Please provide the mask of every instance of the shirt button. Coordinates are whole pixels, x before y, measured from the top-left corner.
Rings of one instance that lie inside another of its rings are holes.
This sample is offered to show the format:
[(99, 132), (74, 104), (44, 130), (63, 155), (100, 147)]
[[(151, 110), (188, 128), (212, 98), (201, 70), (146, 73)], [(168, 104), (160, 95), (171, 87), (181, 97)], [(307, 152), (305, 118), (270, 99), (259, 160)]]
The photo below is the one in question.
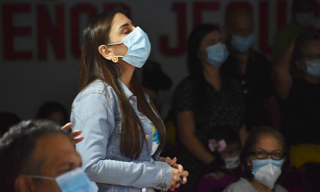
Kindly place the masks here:
[(245, 95), (246, 94), (249, 92), (246, 90), (243, 91)]
[(131, 100), (128, 101), (132, 104), (133, 104), (133, 101)]
[(146, 192), (146, 188), (142, 188), (141, 192), (142, 190), (142, 192)]

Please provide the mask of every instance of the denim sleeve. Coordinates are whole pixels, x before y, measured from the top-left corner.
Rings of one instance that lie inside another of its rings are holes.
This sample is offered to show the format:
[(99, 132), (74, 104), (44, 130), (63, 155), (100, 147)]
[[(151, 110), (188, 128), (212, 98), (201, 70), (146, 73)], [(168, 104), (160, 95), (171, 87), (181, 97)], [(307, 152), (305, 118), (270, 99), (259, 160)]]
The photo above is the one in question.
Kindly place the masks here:
[(151, 187), (162, 190), (167, 190), (171, 184), (172, 176), (172, 172), (171, 168), (167, 163), (161, 162), (148, 162), (130, 161), (130, 162), (107, 159), (107, 146), (115, 125), (114, 109), (115, 105), (112, 97), (109, 97), (102, 94), (92, 93), (83, 98), (74, 105), (73, 113), (74, 115), (73, 126), (73, 130), (82, 130), (82, 134), (84, 138), (83, 142), (78, 143), (76, 147), (82, 158), (84, 170), (91, 180), (98, 183), (127, 186), (138, 188)]

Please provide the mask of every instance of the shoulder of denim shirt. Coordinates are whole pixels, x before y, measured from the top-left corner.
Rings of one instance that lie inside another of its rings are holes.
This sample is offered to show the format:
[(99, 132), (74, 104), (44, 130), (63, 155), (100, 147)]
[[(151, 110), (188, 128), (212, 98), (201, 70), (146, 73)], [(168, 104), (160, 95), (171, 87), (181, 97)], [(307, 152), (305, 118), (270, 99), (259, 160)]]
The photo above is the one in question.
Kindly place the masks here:
[[(98, 79), (96, 80), (95, 80), (89, 84), (82, 90), (79, 92), (75, 100), (75, 101), (79, 101), (83, 98), (91, 94), (96, 94), (109, 95), (116, 95), (114, 90), (108, 83), (103, 81), (103, 80)], [(119, 78), (118, 81), (120, 84), (127, 98), (132, 97), (130, 96), (134, 95)], [(149, 97), (145, 92), (144, 95), (147, 101), (150, 103), (150, 101)]]
[[(127, 87), (119, 78), (118, 81), (122, 87), (123, 90), (127, 98), (128, 98), (134, 95)], [(148, 94), (144, 92), (143, 93), (147, 102), (150, 104), (150, 99)]]
[(77, 102), (91, 94), (100, 94), (106, 96), (108, 96), (113, 95), (114, 91), (112, 87), (107, 83), (99, 79), (93, 81), (89, 84), (83, 89), (79, 92), (75, 100)]

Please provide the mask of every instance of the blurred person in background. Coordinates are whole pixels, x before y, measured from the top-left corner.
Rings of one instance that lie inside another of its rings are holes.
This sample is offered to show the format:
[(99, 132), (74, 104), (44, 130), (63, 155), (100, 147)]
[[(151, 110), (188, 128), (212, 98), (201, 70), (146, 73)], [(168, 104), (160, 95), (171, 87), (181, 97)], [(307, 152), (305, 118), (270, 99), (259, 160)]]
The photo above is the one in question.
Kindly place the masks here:
[(240, 156), (240, 161), (242, 168), (242, 176), (239, 181), (228, 186), (224, 191), (225, 192), (287, 192), (287, 190), (277, 183), (277, 179), (281, 174), (284, 161), (286, 161), (286, 157), (287, 151), (284, 137), (282, 136), (280, 132), (273, 128), (267, 127), (260, 127), (255, 129), (249, 134), (245, 144), (242, 149)]
[(271, 57), (272, 62), (276, 62), (285, 50), (288, 47), (295, 37), (304, 32), (310, 30), (310, 26), (314, 20), (315, 4), (315, 0), (293, 0), (292, 3), (292, 21), (280, 30), (275, 36), (275, 37), (272, 50)]
[(319, 149), (320, 145), (320, 133), (318, 130), (320, 126), (319, 116), (320, 118), (320, 34), (317, 32), (308, 32), (300, 35), (295, 39), (273, 66), (273, 75), (278, 96), (281, 100), (281, 106), (284, 116), (284, 121), (282, 131), (288, 142), (291, 146), (290, 153), (290, 157), (294, 165), (299, 168), (306, 162), (313, 162), (320, 163), (320, 153)]
[(203, 176), (202, 170), (212, 167), (218, 166), (223, 166), (224, 162), (220, 159), (216, 159), (206, 146), (211, 134), (212, 128), (219, 127), (229, 127), (238, 133), (242, 143), (246, 138), (246, 128), (244, 124), (244, 115), (245, 111), (242, 94), (241, 87), (237, 80), (231, 78), (226, 74), (222, 74), (219, 67), (223, 65), (229, 54), (225, 45), (222, 39), (221, 33), (218, 27), (208, 24), (204, 24), (194, 28), (188, 39), (187, 60), (189, 75), (179, 83), (175, 90), (172, 109), (175, 118), (179, 142), (178, 146), (179, 150), (178, 158), (190, 174), (188, 183), (180, 189), (185, 192), (190, 191), (195, 192), (195, 188), (199, 181)]
[(141, 84), (144, 88), (145, 92), (149, 95), (149, 97), (153, 102), (159, 113), (160, 114), (162, 114), (162, 104), (159, 97), (158, 96), (159, 91), (162, 90), (167, 90), (171, 88), (173, 83), (169, 76), (167, 74), (166, 75), (162, 69), (160, 64), (156, 62), (151, 60), (147, 60), (143, 68), (142, 69), (142, 77)]
[(231, 7), (227, 9), (225, 26), (225, 30), (227, 46), (230, 53), (230, 55), (226, 62), (222, 67), (222, 70), (226, 70), (232, 77), (240, 81), (242, 88), (244, 100), (246, 108), (246, 118), (245, 122), (248, 130), (249, 131), (258, 126), (267, 125), (278, 128), (280, 127), (280, 119), (279, 106), (275, 96), (273, 84), (271, 76), (271, 65), (267, 58), (262, 54), (254, 50), (252, 46), (255, 40), (254, 25), (252, 15), (252, 11), (244, 8)]
[(222, 192), (227, 186), (236, 181), (240, 178), (240, 174), (241, 170), (239, 164), (240, 166), (240, 159), (239, 157), (241, 149), (241, 145), (238, 133), (232, 129), (228, 127), (216, 127), (212, 129), (211, 136), (208, 142), (207, 149), (213, 154), (215, 158), (219, 158), (224, 161), (224, 165), (219, 167), (213, 167), (213, 169), (207, 169), (203, 170), (205, 175), (201, 180), (197, 188), (197, 192)]
[(44, 103), (43, 103), (39, 109), (36, 116), (36, 119), (46, 119), (51, 120), (57, 123), (62, 126), (68, 123), (69, 117), (68, 113), (64, 106), (61, 104), (55, 101), (49, 101)]

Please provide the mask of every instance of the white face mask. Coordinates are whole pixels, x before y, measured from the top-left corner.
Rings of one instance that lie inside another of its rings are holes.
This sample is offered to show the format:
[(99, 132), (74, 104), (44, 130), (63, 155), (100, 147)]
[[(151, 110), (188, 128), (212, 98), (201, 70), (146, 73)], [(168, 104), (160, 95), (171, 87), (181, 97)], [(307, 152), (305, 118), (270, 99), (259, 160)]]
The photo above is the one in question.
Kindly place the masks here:
[(233, 169), (238, 167), (240, 163), (240, 161), (239, 156), (235, 156), (237, 157), (229, 158), (224, 158), (225, 163), (226, 167), (226, 169)]
[(273, 189), (274, 185), (281, 173), (282, 172), (281, 169), (280, 169), (284, 160), (283, 160), (263, 159), (261, 160), (252, 160), (253, 168), (253, 173), (255, 180), (264, 185), (270, 189)]

